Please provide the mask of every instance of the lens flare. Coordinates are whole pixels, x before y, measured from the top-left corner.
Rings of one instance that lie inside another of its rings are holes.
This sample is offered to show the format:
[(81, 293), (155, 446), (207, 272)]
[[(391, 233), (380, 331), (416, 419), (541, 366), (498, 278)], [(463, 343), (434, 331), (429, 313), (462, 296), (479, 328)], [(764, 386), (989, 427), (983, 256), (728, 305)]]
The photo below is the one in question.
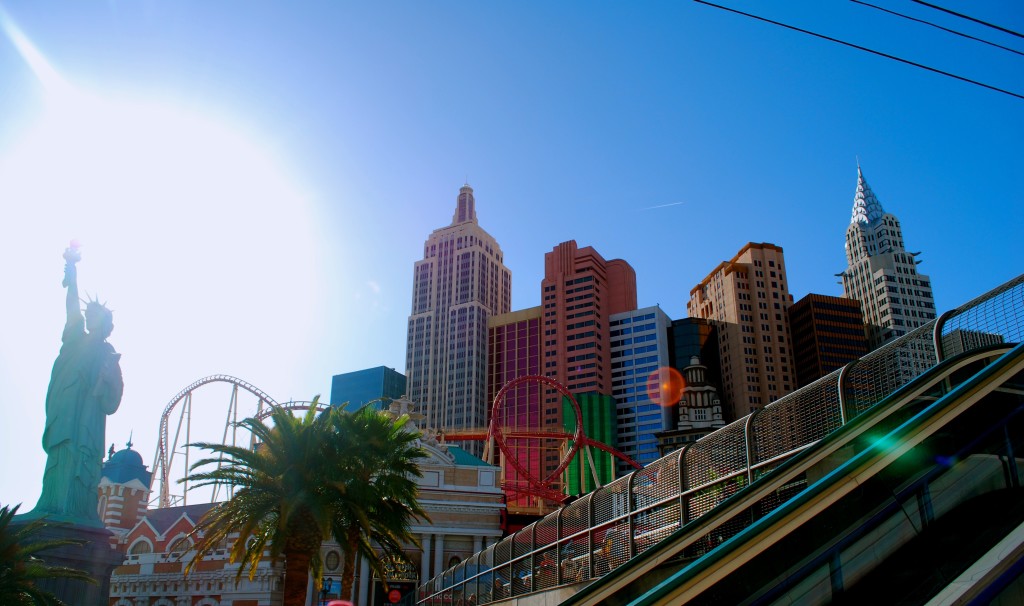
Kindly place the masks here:
[(663, 407), (674, 406), (680, 401), (685, 385), (685, 381), (681, 373), (673, 367), (661, 367), (652, 373), (647, 380), (647, 395), (649, 400)]

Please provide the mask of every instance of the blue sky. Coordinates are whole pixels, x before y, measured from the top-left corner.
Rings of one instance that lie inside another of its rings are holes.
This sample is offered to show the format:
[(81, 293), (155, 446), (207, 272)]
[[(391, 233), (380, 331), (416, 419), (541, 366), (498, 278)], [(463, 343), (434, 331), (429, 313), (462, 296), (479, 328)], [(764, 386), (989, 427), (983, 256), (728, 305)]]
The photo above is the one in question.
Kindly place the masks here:
[[(791, 293), (841, 294), (834, 275), (845, 267), (843, 239), (855, 190), (857, 158), (885, 209), (901, 218), (908, 249), (919, 252), (942, 312), (1022, 272), (1019, 228), (1024, 222), (1024, 100), (692, 2), (149, 2), (3, 3), (8, 32), (0, 42), (0, 271), (8, 329), (0, 345), (1, 414), (0, 457), (25, 463), (0, 475), (0, 502), (35, 504), (44, 458), (40, 445), (46, 385), (63, 323), (60, 253), (72, 237), (82, 240), (81, 288), (106, 300), (115, 311), (114, 346), (121, 352), (126, 389), (121, 408), (108, 422), (107, 441), (122, 445), (133, 431), (135, 447), (151, 462), (161, 412), (178, 391), (200, 377), (221, 373), (242, 377), (282, 401), (328, 394), (331, 374), (384, 364), (404, 371), (405, 323), (410, 308), (412, 267), (429, 232), (450, 222), (458, 189), (466, 179), (475, 188), (480, 224), (498, 239), (513, 275), (513, 309), (538, 305), (544, 253), (568, 238), (635, 266), (641, 306), (658, 304), (673, 318), (683, 317), (690, 288), (748, 241), (770, 241), (785, 248)], [(777, 3), (731, 0), (728, 5), (1024, 94), (1024, 57), (955, 37), (851, 2), (833, 0)], [(903, 0), (878, 0), (878, 4), (1023, 50), (1024, 41)], [(1017, 2), (945, 0), (945, 7), (1024, 32), (1024, 11)], [(229, 397), (211, 386), (195, 405), (197, 439), (220, 439)], [(46, 61), (33, 64), (12, 40), (13, 26)]]

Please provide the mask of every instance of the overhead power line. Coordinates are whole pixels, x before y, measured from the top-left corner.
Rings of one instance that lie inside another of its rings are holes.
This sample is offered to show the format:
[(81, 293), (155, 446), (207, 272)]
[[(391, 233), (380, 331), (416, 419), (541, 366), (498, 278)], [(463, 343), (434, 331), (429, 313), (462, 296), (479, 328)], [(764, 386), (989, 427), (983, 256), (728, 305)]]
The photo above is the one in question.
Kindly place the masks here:
[(974, 22), (1024, 39), (1024, 34), (993, 24), (969, 16), (964, 14), (953, 11), (931, 3), (920, 0), (911, 0), (915, 3), (956, 16), (960, 18)]
[(945, 71), (879, 51), (814, 32), (724, 6), (712, 3), (705, 0), (694, 0), (695, 2), (744, 16), (819, 38), (909, 65), (971, 84), (1020, 99), (1024, 101), (1024, 95), (1019, 94)]
[(1024, 56), (1024, 52), (961, 32), (941, 26), (931, 22), (894, 11), (860, 0), (851, 0), (851, 2), (865, 6), (899, 17), (926, 25), (936, 28), (949, 33), (989, 45), (1019, 55)]

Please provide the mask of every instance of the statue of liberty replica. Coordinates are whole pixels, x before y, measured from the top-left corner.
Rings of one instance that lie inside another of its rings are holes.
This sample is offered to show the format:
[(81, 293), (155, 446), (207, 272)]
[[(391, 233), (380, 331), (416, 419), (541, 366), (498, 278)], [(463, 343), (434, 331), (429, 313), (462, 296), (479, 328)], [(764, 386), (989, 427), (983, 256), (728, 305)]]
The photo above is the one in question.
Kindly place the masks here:
[(105, 417), (115, 412), (121, 401), (123, 384), (119, 363), (120, 356), (106, 340), (113, 330), (112, 312), (97, 301), (88, 301), (83, 315), (80, 308), (76, 265), (81, 257), (74, 243), (64, 253), (65, 264), (63, 286), (67, 289), (66, 300), (67, 318), (62, 337), (62, 346), (53, 367), (45, 402), (46, 420), (42, 443), (47, 459), (41, 496), (33, 512), (46, 515), (50, 519), (82, 524), (102, 525), (97, 514), (98, 492), (105, 442)]
[(61, 347), (53, 367), (45, 401), (46, 422), (41, 443), (47, 456), (41, 495), (35, 508), (25, 515), (16, 517), (16, 523), (43, 518), (48, 524), (40, 537), (61, 542), (63, 546), (39, 555), (50, 564), (72, 567), (86, 572), (97, 581), (98, 586), (68, 579), (50, 579), (36, 584), (70, 604), (104, 604), (108, 603), (110, 571), (123, 559), (110, 545), (110, 532), (103, 525), (98, 512), (98, 491), (103, 463), (106, 417), (118, 409), (124, 391), (119, 362), (120, 356), (106, 340), (113, 330), (112, 312), (97, 301), (88, 301), (83, 312), (80, 306), (76, 266), (82, 257), (74, 240), (62, 255), (65, 261), (63, 285), (66, 289), (66, 318)]

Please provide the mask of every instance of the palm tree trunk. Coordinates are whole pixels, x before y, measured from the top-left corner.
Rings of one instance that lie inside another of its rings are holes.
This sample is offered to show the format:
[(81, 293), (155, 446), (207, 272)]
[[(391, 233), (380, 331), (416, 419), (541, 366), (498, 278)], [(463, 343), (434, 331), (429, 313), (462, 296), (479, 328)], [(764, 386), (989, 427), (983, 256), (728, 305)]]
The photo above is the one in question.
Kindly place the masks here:
[(298, 549), (285, 553), (285, 581), (283, 601), (283, 606), (305, 606), (306, 601), (310, 562), (310, 555)]
[(359, 529), (357, 525), (353, 524), (346, 530), (347, 544), (347, 552), (343, 568), (341, 581), (342, 585), (341, 596), (343, 599), (347, 599), (351, 596), (355, 578), (355, 561), (358, 556)]

